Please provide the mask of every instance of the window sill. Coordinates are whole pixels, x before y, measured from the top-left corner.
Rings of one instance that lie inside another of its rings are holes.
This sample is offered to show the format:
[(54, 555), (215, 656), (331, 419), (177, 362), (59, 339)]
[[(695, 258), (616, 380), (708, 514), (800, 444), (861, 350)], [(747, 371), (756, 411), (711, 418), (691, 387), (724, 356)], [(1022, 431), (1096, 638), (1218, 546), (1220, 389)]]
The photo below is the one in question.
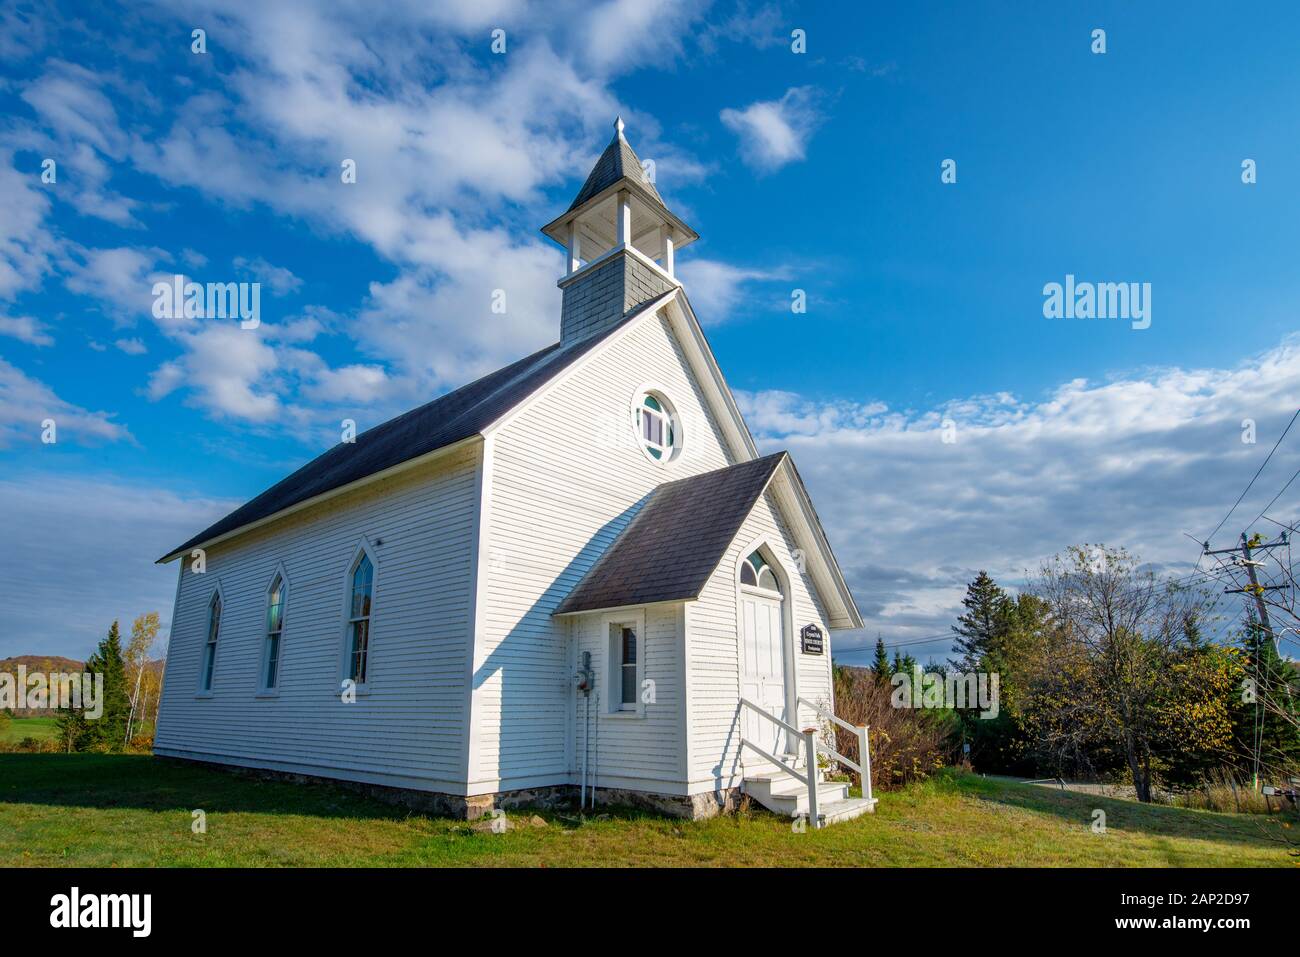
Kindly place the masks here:
[(606, 712), (605, 717), (616, 720), (632, 720), (643, 719), (645, 715), (644, 711), (637, 710)]
[(211, 691), (200, 691), (195, 693), (194, 697), (197, 699), (209, 699), (214, 697), (214, 693)]
[(254, 698), (273, 699), (279, 697), (279, 690), (263, 689), (255, 693)]

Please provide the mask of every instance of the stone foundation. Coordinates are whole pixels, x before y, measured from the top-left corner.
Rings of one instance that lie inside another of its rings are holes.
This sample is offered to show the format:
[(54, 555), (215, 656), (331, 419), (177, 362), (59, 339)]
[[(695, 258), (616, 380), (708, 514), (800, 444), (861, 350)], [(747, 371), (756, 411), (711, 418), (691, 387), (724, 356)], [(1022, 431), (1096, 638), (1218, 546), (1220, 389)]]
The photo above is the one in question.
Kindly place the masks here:
[[(185, 758), (160, 757), (159, 760), (187, 762), (255, 779), (336, 786), (381, 802), (435, 815), (459, 818), (473, 821), (488, 815), (493, 809), (516, 810), (529, 808), (572, 809), (578, 805), (581, 789), (576, 785), (557, 785), (468, 796), (352, 781), (344, 779), (267, 769), (258, 769)], [(741, 791), (737, 788), (689, 796), (654, 793), (634, 790), (601, 788), (594, 795), (598, 806), (629, 806), (679, 818), (698, 820), (735, 812), (740, 805)]]

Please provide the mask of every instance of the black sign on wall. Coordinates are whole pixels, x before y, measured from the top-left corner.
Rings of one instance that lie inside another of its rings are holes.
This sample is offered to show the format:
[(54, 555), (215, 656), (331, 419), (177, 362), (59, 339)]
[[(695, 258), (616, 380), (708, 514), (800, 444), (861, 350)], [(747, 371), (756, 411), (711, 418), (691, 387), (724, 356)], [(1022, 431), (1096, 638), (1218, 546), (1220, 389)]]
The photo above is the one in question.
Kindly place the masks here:
[(822, 655), (824, 651), (824, 634), (817, 624), (808, 624), (801, 629), (801, 639), (802, 653), (813, 655)]

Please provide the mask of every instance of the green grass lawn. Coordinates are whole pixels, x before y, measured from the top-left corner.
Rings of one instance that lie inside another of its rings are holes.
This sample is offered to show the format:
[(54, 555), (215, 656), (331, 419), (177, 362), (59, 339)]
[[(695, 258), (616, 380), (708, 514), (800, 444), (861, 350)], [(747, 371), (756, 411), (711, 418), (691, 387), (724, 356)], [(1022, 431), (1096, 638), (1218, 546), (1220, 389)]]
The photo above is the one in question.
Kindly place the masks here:
[[(270, 782), (142, 755), (0, 754), (0, 865), (151, 866), (466, 866), (803, 866), (974, 866), (1009, 865), (1142, 866), (1292, 866), (1286, 844), (1278, 841), (1285, 821), (1136, 804), (951, 773), (905, 790), (882, 795), (877, 813), (817, 831), (794, 833), (789, 821), (758, 811), (695, 823), (627, 810), (588, 816), (541, 811), (547, 826), (519, 827), (500, 834), (478, 832), (464, 821), (408, 813), (331, 786)], [(206, 811), (207, 834), (192, 833), (192, 810)], [(1092, 833), (1093, 809), (1106, 811), (1106, 834)], [(533, 812), (511, 813), (510, 820), (526, 822)]]
[(51, 717), (25, 717), (23, 718), (14, 718), (7, 722), (0, 721), (0, 743), (17, 743), (29, 737), (39, 740), (52, 740), (57, 734), (57, 718)]

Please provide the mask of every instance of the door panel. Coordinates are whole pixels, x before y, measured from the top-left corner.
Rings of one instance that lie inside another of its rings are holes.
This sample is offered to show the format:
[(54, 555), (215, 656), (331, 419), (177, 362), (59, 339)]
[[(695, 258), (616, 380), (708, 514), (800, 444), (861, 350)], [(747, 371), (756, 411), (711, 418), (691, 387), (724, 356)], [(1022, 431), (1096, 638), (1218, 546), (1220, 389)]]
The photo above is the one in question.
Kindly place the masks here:
[[(744, 660), (741, 686), (743, 696), (784, 721), (789, 721), (785, 697), (785, 678), (782, 615), (780, 601), (742, 593), (741, 607), (742, 643)], [(745, 709), (744, 735), (749, 740), (773, 754), (782, 755), (786, 750), (786, 733), (777, 726)]]

